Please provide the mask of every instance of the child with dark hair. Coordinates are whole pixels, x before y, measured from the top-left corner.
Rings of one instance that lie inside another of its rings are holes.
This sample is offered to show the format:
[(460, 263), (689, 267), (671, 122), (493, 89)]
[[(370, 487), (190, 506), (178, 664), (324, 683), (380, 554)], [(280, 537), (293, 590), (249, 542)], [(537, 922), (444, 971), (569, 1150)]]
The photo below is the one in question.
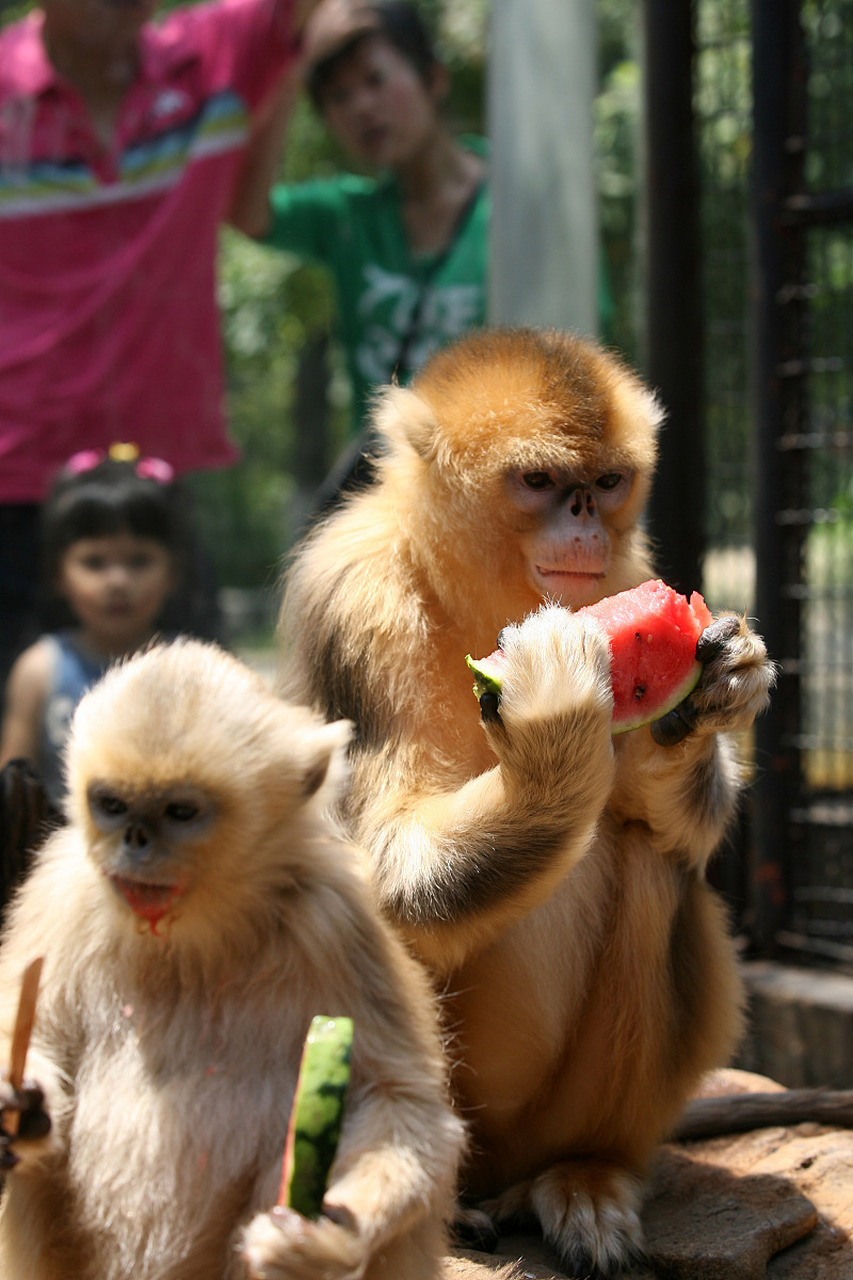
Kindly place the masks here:
[(10, 674), (0, 737), (0, 768), (13, 759), (26, 759), (36, 768), (52, 805), (59, 808), (63, 796), (62, 755), (72, 714), (84, 692), (112, 662), (145, 645), (164, 624), (167, 603), (183, 578), (191, 546), (184, 496), (174, 479), (171, 466), (161, 459), (140, 457), (134, 445), (113, 445), (107, 454), (90, 449), (74, 455), (59, 475), (42, 512), (42, 541), (45, 582), (54, 596), (56, 629), (44, 634), (18, 657)]
[(359, 451), (366, 410), (375, 387), (395, 380), (404, 383), (437, 348), (486, 320), (490, 204), (485, 140), (452, 134), (442, 110), (450, 89), (448, 72), (416, 7), (405, 0), (321, 0), (305, 27), (300, 75), (324, 122), (360, 171), (271, 187), (294, 97), (294, 81), (270, 120), (255, 133), (230, 217), (235, 226), (269, 245), (323, 263), (333, 276), (337, 297), (337, 323), (353, 390), (352, 432), (357, 438), (339, 473), (319, 495), (332, 497), (340, 475), (347, 485), (369, 473), (369, 466), (346, 470)]

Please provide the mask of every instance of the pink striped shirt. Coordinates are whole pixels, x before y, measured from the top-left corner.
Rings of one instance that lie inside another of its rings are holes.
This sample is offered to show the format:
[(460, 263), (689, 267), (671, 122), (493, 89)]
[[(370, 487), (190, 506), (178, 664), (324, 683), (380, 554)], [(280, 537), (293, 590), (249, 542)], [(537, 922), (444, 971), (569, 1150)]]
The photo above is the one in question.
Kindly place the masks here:
[(179, 10), (141, 30), (139, 74), (120, 108), (113, 147), (107, 150), (97, 138), (81, 98), (48, 62), (41, 39), (42, 17), (37, 11), (0, 32), (0, 502), (40, 501), (58, 467), (76, 450), (134, 440), (146, 454), (167, 458), (178, 472), (226, 465), (237, 456), (225, 426), (222, 356), (215, 285), (218, 227), (225, 216), (253, 114), (292, 58), (291, 0), (218, 0)]

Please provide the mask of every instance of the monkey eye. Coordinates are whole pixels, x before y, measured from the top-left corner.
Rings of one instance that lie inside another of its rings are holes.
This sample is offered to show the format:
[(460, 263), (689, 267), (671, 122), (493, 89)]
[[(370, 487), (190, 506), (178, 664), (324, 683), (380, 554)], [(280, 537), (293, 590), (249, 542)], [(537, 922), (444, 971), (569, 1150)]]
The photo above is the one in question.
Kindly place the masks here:
[(200, 812), (199, 806), (189, 801), (185, 802), (173, 801), (166, 806), (164, 812), (167, 818), (179, 823), (192, 822), (197, 818)]
[(546, 471), (531, 471), (533, 472), (523, 473), (521, 477), (522, 483), (529, 489), (536, 491), (542, 490), (553, 486), (554, 482), (550, 474)]
[(93, 797), (93, 803), (105, 816), (112, 817), (124, 816), (128, 811), (128, 805), (116, 795), (108, 793), (102, 793)]
[(623, 477), (622, 473), (618, 472), (611, 472), (598, 477), (595, 482), (596, 487), (605, 491), (611, 491), (617, 488), (622, 481)]

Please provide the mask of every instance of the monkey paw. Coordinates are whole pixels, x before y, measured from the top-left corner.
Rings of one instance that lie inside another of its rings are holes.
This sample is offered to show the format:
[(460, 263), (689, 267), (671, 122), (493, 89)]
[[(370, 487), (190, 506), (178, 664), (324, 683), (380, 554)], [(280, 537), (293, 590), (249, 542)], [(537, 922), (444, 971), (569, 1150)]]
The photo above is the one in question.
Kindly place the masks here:
[(499, 642), (507, 658), (500, 708), (504, 719), (544, 719), (555, 715), (592, 714), (609, 719), (612, 712), (609, 652), (606, 638), (598, 625), (559, 606), (544, 606), (517, 625), (503, 628)]
[(651, 726), (652, 737), (660, 746), (674, 745), (695, 729), (709, 732), (748, 728), (767, 705), (776, 677), (775, 665), (769, 660), (763, 639), (748, 628), (745, 618), (738, 615), (724, 615), (715, 620), (702, 634), (697, 643), (696, 656), (703, 664), (703, 670), (697, 685), (688, 699)]
[(366, 1247), (353, 1229), (324, 1217), (314, 1221), (305, 1218), (291, 1209), (278, 1207), (267, 1213), (258, 1214), (249, 1224), (244, 1234), (243, 1251), (250, 1276), (255, 1280), (327, 1280), (354, 1280), (362, 1274), (366, 1259)]
[(638, 1179), (626, 1171), (599, 1161), (577, 1160), (555, 1165), (529, 1182), (518, 1185), (482, 1206), (497, 1222), (538, 1220), (545, 1238), (556, 1250), (568, 1274), (598, 1280), (615, 1274), (643, 1257), (643, 1241), (639, 1213), (641, 1185)]
[(593, 757), (608, 779), (612, 706), (608, 644), (601, 630), (586, 619), (554, 605), (544, 606), (520, 624), (504, 628), (499, 641), (506, 656), (498, 716), (486, 717), (486, 727), (502, 765), (523, 782), (540, 780), (548, 789), (570, 774), (577, 776), (579, 761)]

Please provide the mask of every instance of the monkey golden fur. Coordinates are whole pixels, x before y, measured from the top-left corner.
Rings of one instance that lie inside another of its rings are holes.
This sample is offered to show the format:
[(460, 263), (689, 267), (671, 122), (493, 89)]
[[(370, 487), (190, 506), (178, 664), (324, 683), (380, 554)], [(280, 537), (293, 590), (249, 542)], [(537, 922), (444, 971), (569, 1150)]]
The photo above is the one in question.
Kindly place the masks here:
[[(741, 994), (723, 912), (703, 874), (733, 814), (741, 778), (727, 730), (747, 727), (766, 703), (774, 675), (761, 640), (733, 615), (718, 619), (703, 636), (704, 670), (692, 697), (691, 730), (676, 746), (660, 746), (647, 727), (612, 739), (607, 639), (576, 609), (654, 576), (650, 550), (639, 523), (653, 473), (661, 408), (635, 375), (593, 344), (559, 333), (493, 330), (463, 339), (433, 357), (410, 389), (390, 388), (378, 403), (374, 420), (384, 443), (376, 482), (310, 533), (290, 566), (281, 614), (287, 691), (331, 719), (344, 716), (356, 722), (351, 781), (341, 813), (351, 832), (370, 852), (373, 883), (383, 908), (431, 972), (454, 1040), (456, 1097), (473, 1133), (462, 1189), (500, 1219), (537, 1219), (569, 1268), (612, 1271), (640, 1249), (639, 1194), (650, 1156), (705, 1070), (726, 1061), (739, 1034)], [(506, 656), (499, 709), (484, 702), (481, 725), (464, 656), (490, 653), (499, 632)]]
[[(0, 950), (4, 1062), (21, 972), (36, 953), (46, 958), (27, 1073), (43, 1087), (53, 1128), (45, 1139), (15, 1141), (20, 1163), (7, 1175), (0, 1216), (0, 1275), (30, 1280), (218, 1280), (331, 1280), (395, 1276), (436, 1280), (462, 1130), (447, 1101), (444, 1060), (429, 983), (371, 906), (356, 851), (336, 837), (319, 816), (343, 773), (348, 724), (323, 725), (311, 712), (279, 702), (252, 672), (210, 644), (179, 642), (153, 650), (114, 670), (82, 700), (75, 718), (69, 756), (70, 826), (51, 837), (15, 902)], [(352, 1015), (355, 1023), (351, 1087), (341, 1141), (325, 1203), (329, 1215), (311, 1223), (292, 1212), (274, 1216), (286, 1130), (305, 1033), (315, 1013)]]

